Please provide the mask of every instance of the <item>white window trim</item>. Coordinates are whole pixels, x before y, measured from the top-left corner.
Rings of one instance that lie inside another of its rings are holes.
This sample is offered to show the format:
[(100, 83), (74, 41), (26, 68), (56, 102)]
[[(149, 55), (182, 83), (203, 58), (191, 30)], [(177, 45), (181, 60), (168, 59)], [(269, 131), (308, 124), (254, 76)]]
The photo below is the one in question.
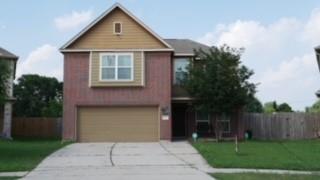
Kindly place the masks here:
[[(99, 81), (104, 82), (132, 82), (134, 79), (134, 62), (133, 53), (100, 53), (99, 60)], [(102, 62), (102, 57), (105, 56), (113, 56), (113, 54), (116, 58), (115, 59), (115, 79), (102, 79), (102, 67), (103, 69)], [(120, 66), (123, 67), (130, 67), (131, 69), (131, 78), (129, 79), (118, 79), (118, 67), (119, 69), (118, 62), (118, 56), (121, 55), (128, 55), (132, 58), (130, 58), (131, 62), (131, 66)]]
[[(117, 22), (113, 22), (113, 34), (117, 35), (121, 35), (123, 31), (121, 30), (123, 29), (122, 22), (116, 21)], [(119, 33), (115, 32), (115, 26), (118, 22), (120, 25), (120, 32)]]

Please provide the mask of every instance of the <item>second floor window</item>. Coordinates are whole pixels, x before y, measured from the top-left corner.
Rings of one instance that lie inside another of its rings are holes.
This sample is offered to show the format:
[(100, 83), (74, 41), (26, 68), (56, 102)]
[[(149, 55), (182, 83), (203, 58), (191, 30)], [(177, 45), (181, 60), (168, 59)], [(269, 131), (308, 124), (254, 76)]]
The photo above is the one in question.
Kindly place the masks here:
[(182, 80), (185, 78), (185, 73), (187, 70), (187, 68), (190, 62), (190, 59), (188, 58), (176, 58), (174, 61), (174, 84), (181, 85)]
[(132, 81), (133, 79), (133, 54), (131, 53), (104, 53), (100, 54), (100, 79), (103, 81)]

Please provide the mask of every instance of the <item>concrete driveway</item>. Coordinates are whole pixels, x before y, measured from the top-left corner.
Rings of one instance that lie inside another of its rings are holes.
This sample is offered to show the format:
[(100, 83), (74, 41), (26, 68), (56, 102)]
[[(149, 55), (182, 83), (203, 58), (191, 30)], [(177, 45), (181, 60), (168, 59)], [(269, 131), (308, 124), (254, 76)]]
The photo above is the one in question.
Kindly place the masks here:
[(24, 179), (96, 179), (125, 180), (196, 180), (205, 180), (214, 179), (205, 173), (206, 168), (210, 168), (204, 160), (188, 142), (171, 142), (163, 141), (158, 143), (78, 143), (72, 144), (54, 153), (41, 162), (38, 167), (28, 174)]

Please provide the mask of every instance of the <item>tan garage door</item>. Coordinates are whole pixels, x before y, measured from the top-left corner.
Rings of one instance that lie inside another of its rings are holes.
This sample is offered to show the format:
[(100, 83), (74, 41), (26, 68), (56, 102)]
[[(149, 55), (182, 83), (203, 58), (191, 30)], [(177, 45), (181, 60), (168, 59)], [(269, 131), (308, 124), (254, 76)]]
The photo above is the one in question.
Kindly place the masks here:
[(159, 125), (158, 107), (84, 107), (78, 109), (78, 132), (77, 130), (78, 137), (78, 141), (83, 142), (130, 142), (159, 141)]

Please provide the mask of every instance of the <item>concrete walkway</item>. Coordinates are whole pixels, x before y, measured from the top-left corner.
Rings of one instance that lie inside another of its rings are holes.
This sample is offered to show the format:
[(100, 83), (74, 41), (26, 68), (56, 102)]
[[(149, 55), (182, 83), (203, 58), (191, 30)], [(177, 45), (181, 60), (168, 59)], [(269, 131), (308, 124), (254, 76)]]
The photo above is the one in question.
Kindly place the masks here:
[(291, 170), (287, 170), (269, 169), (252, 169), (234, 168), (210, 168), (205, 170), (205, 172), (210, 173), (259, 173), (276, 174), (294, 174), (299, 175), (297, 174), (303, 175), (307, 175), (316, 174), (320, 175), (320, 172), (318, 171), (307, 171)]
[(27, 171), (21, 171), (17, 172), (2, 172), (0, 173), (0, 177), (20, 177), (24, 176), (29, 172)]
[(38, 167), (22, 179), (70, 179), (106, 179), (125, 180), (129, 179), (150, 180), (210, 180), (214, 179), (204, 172), (210, 168), (206, 162), (188, 142), (164, 142), (156, 143), (78, 143), (72, 144), (54, 153), (41, 162)]

